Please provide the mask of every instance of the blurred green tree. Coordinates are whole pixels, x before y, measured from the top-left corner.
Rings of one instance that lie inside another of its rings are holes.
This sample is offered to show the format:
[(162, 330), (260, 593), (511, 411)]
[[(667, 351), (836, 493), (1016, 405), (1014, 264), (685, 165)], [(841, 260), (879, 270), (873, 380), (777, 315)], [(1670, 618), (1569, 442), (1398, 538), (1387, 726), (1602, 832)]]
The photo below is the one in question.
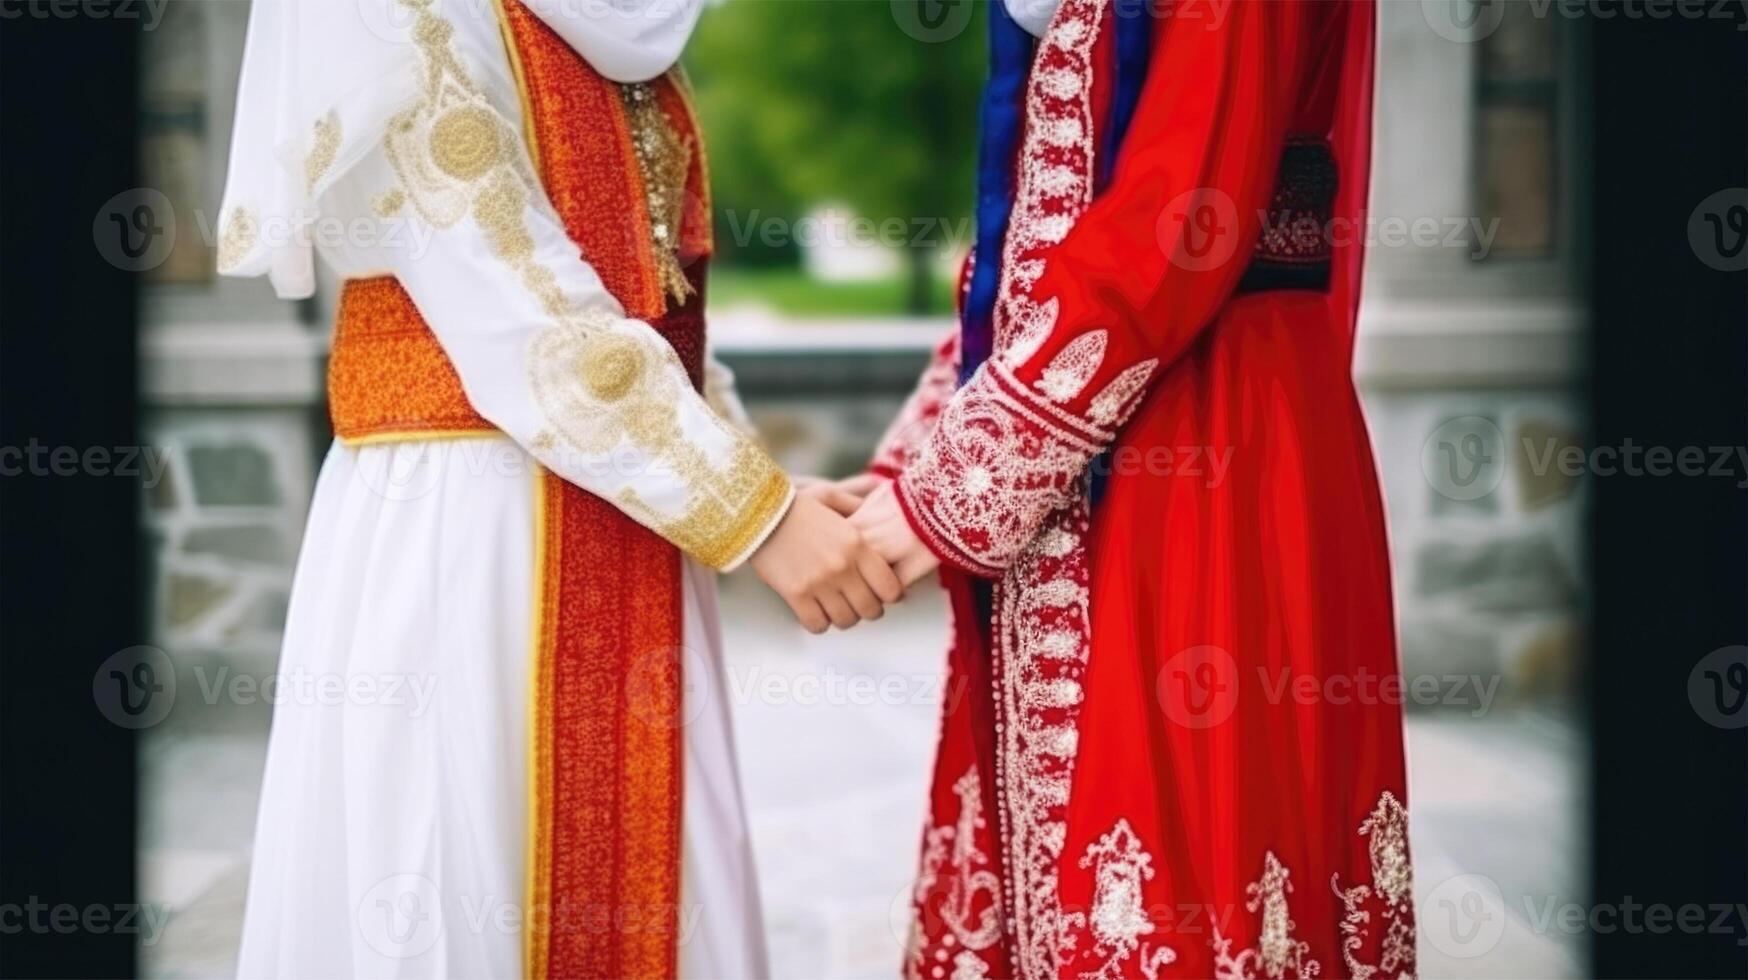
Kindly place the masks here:
[(975, 168), (978, 94), (984, 73), (983, 3), (973, 0), (727, 0), (706, 10), (686, 57), (706, 132), (719, 220), (719, 241), (744, 261), (772, 260), (770, 245), (759, 241), (758, 224), (771, 216), (791, 220), (813, 205), (841, 201), (879, 229), (880, 240), (903, 246), (908, 271), (907, 306), (912, 313), (927, 309), (938, 248), (968, 243)]

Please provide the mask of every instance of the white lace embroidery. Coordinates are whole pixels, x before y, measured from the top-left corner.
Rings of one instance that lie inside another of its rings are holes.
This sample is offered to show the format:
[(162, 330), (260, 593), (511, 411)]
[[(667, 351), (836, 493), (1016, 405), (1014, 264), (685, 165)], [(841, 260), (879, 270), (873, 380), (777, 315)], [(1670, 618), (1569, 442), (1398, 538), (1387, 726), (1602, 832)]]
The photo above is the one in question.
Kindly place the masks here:
[[(1088, 509), (1080, 480), (1062, 488), (1060, 471), (1048, 480), (1051, 494), (1064, 494), (1031, 543), (1010, 566), (995, 591), (999, 729), (997, 793), (1007, 851), (1008, 906), (1014, 925), (1014, 967), (1024, 977), (1056, 977), (1068, 928), (1059, 902), (1056, 864), (1064, 844), (1066, 804), (1078, 740), (1056, 734), (1077, 732), (1081, 681), (1090, 639), (1083, 540), (1088, 527)], [(1044, 271), (1040, 252), (1062, 241), (1092, 199), (1094, 167), (1091, 53), (1109, 0), (1063, 0), (1038, 48), (1027, 93), (1026, 126), (1014, 205), (1004, 246), (1003, 277), (995, 319), (995, 350), (1023, 359), (1033, 355), (1057, 320), (1058, 300), (1039, 301), (1029, 294)], [(1079, 476), (1085, 460), (1068, 472)]]
[(1028, 88), (1026, 110), (1027, 129), (1020, 155), (1020, 171), (1003, 256), (1003, 279), (996, 314), (996, 349), (1006, 351), (1016, 348), (1012, 341), (1042, 321), (1054, 322), (1053, 309), (1048, 316), (1028, 291), (1043, 269), (1035, 259), (1038, 252), (1062, 241), (1092, 199), (1094, 154), (1091, 97), (1091, 51), (1107, 0), (1064, 0), (1033, 59), (1035, 68)]
[(1091, 401), (1088, 414), (1090, 419), (1097, 425), (1113, 429), (1119, 427), (1133, 411), (1137, 403), (1137, 397), (1145, 388), (1158, 364), (1157, 359), (1149, 359), (1127, 368), (1101, 390)]
[[(1407, 850), (1407, 813), (1393, 793), (1385, 790), (1357, 831), (1368, 839), (1372, 881), (1343, 889), (1336, 874), (1331, 879), (1332, 888), (1345, 907), (1345, 916), (1341, 923), (1343, 959), (1353, 980), (1369, 980), (1380, 973), (1411, 977), (1415, 967), (1415, 932), (1412, 920), (1412, 869)], [(1360, 958), (1370, 932), (1371, 912), (1367, 904), (1375, 905), (1386, 930), (1379, 945), (1377, 964), (1365, 963)]]
[(1095, 887), (1090, 925), (1096, 943), (1091, 952), (1099, 961), (1095, 969), (1079, 974), (1091, 980), (1120, 976), (1120, 965), (1140, 950), (1142, 973), (1148, 977), (1156, 977), (1160, 968), (1176, 961), (1176, 952), (1163, 944), (1142, 943), (1142, 937), (1152, 933), (1155, 927), (1145, 911), (1142, 883), (1153, 878), (1152, 859), (1127, 821), (1120, 818), (1112, 830), (1088, 847), (1078, 866), (1093, 871)]
[(1103, 363), (1108, 341), (1107, 331), (1096, 330), (1075, 338), (1053, 357), (1042, 373), (1036, 387), (1053, 401), (1060, 404), (1068, 402), (1081, 394)]
[(900, 478), (899, 488), (930, 542), (971, 568), (998, 575), (1039, 532), (1044, 516), (1069, 504), (1079, 491), (1082, 471), (1102, 446), (1102, 434), (1077, 435), (1065, 428), (1059, 411), (1010, 376), (998, 363), (990, 362), (980, 369), (948, 407), (915, 462)]
[(1290, 915), (1286, 896), (1293, 891), (1289, 873), (1273, 852), (1265, 852), (1264, 874), (1260, 879), (1247, 887), (1247, 911), (1262, 912), (1257, 947), (1241, 950), (1235, 955), (1231, 953), (1232, 940), (1215, 927), (1214, 938), (1216, 980), (1254, 980), (1259, 977), (1280, 980), (1289, 974), (1299, 978), (1317, 977), (1321, 972), (1321, 963), (1308, 957), (1309, 943), (1297, 940), (1293, 935), (1295, 925)]
[[(1000, 937), (1000, 882), (989, 866), (989, 857), (979, 846), (978, 833), (986, 827), (978, 771), (973, 765), (954, 783), (953, 790), (960, 803), (956, 821), (942, 826), (929, 826), (925, 833), (922, 868), (914, 888), (912, 930), (907, 975), (921, 978), (924, 966), (923, 902), (937, 893), (942, 882), (947, 886), (939, 907), (931, 910), (948, 929), (943, 945), (964, 947), (954, 962), (954, 979), (987, 976), (987, 967), (974, 952), (990, 948)], [(937, 958), (946, 959), (945, 949), (936, 951)]]
[(1066, 832), (1065, 809), (1072, 778), (1090, 630), (1087, 568), (1082, 540), (1088, 528), (1088, 509), (1083, 494), (1049, 516), (1044, 529), (1021, 554), (995, 588), (998, 706), (997, 788), (1005, 847), (1017, 974), (1026, 977), (1057, 977), (1071, 929), (1087, 925), (1080, 915), (1064, 915), (1059, 899), (1057, 865)]

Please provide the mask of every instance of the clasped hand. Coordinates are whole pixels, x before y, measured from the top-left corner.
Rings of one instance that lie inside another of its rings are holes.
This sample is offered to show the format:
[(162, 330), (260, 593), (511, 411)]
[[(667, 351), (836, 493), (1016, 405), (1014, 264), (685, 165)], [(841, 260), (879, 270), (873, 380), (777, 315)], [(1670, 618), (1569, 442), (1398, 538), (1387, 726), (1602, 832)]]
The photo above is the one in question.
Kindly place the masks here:
[(905, 587), (928, 574), (939, 563), (912, 531), (899, 506), (890, 481), (869, 474), (838, 481), (811, 480), (801, 484), (791, 509), (749, 561), (755, 571), (791, 608), (802, 625), (812, 633), (823, 633), (831, 624), (846, 629), (861, 621), (881, 618), (886, 605), (901, 600)]

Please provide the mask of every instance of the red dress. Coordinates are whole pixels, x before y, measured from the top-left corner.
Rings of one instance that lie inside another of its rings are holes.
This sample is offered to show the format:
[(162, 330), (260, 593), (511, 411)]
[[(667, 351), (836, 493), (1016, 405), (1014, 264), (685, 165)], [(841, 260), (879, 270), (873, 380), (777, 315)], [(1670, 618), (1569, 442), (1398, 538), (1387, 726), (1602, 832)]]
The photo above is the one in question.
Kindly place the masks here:
[[(1094, 156), (1112, 60), (1108, 0), (1064, 0), (1031, 65), (1015, 198), (1005, 242), (992, 357), (955, 391), (949, 341), (878, 457), (918, 535), (940, 556), (956, 619), (950, 670), (968, 693), (945, 708), (906, 971), (913, 977), (1381, 977), (1413, 974), (1414, 936), (1400, 698), (1382, 500), (1350, 369), (1369, 161), (1374, 10), (1371, 3), (1236, 0), (1222, 18), (1160, 15), (1142, 93), (1109, 184), (1094, 195)], [(1103, 496), (1089, 503), (1087, 472), (1109, 470)], [(973, 577), (994, 582), (980, 600)]]

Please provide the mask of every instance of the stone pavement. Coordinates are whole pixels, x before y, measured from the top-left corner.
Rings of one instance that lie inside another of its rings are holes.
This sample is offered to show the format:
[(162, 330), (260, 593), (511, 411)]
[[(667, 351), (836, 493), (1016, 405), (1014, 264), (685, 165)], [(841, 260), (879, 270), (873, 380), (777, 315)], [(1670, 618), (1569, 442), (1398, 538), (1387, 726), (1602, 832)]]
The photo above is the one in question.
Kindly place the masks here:
[[(926, 587), (876, 625), (822, 638), (808, 637), (755, 581), (743, 575), (726, 582), (723, 596), (731, 696), (760, 872), (775, 976), (803, 980), (896, 977), (937, 718), (946, 611), (938, 590)], [(1414, 715), (1410, 724), (1412, 836), (1422, 914), (1421, 975), (1428, 977), (1576, 978), (1584, 975), (1584, 936), (1535, 926), (1551, 908), (1584, 901), (1581, 771), (1586, 751), (1577, 730), (1557, 717), (1497, 707), (1479, 720), (1462, 713)], [(257, 718), (240, 724), (233, 716), (211, 727), (185, 718), (150, 735), (143, 748), (142, 887), (144, 900), (170, 908), (169, 924), (142, 952), (146, 977), (229, 977), (233, 969), (266, 728)], [(1484, 940), (1461, 941), (1478, 922)]]

